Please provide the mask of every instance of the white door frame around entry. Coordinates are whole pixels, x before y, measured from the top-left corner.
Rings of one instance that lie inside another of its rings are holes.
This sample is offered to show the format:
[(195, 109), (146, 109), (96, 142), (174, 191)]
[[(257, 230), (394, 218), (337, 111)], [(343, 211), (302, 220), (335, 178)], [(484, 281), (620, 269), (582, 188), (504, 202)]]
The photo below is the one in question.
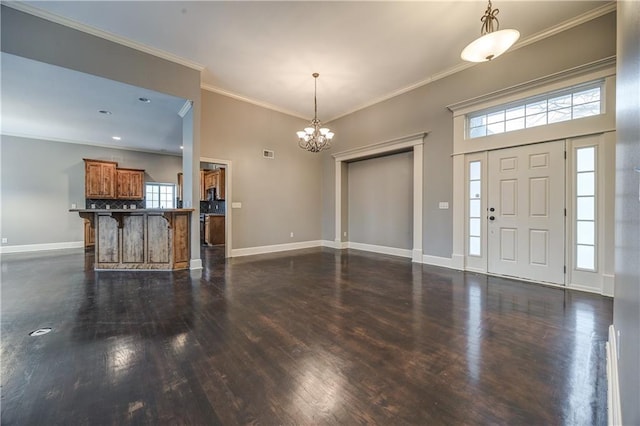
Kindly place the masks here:
[(230, 201), (232, 198), (232, 161), (214, 158), (204, 157), (200, 157), (200, 162), (220, 164), (225, 166), (225, 241), (225, 258), (231, 257), (232, 249), (232, 222), (231, 205)]
[(346, 164), (349, 162), (407, 151), (413, 151), (413, 241), (412, 258), (413, 262), (422, 262), (422, 240), (423, 186), (423, 144), (428, 132), (422, 132), (392, 140), (340, 152), (332, 155), (335, 160), (335, 225), (334, 248), (347, 248), (347, 242), (342, 232), (348, 200), (345, 198), (347, 190), (343, 192), (343, 174), (347, 172)]

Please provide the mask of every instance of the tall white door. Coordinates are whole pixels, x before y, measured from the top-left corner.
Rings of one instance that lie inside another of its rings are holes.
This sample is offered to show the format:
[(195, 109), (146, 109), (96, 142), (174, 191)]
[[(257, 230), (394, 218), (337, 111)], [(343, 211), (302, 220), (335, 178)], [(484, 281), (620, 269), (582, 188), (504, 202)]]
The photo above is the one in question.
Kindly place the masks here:
[(564, 268), (565, 262), (564, 237), (565, 207), (564, 203), (565, 175), (564, 140), (505, 149), (488, 152), (488, 201), (487, 205), (488, 235), (488, 272), (503, 275), (564, 285)]

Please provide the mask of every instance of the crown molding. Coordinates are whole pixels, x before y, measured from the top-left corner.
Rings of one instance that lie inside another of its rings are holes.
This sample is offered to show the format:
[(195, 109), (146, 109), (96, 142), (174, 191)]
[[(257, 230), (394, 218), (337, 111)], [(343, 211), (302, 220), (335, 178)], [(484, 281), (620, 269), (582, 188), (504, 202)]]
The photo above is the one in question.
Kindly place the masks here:
[[(617, 10), (617, 6), (616, 2), (611, 2), (593, 9), (580, 15), (521, 40), (512, 47), (509, 51), (513, 51), (558, 34), (562, 32)], [(430, 76), (411, 85), (375, 99), (325, 121), (326, 124), (356, 112), (413, 90), (475, 66), (481, 65), (481, 63), (474, 63), (462, 62), (448, 69)]]
[[(205, 66), (169, 53), (96, 28), (91, 27), (18, 1), (3, 2), (2, 4), (17, 10), (99, 37), (202, 72)], [(513, 51), (557, 34), (617, 10), (617, 3), (613, 1), (547, 29), (519, 41), (509, 51)], [(430, 76), (415, 83), (372, 100), (324, 121), (328, 123), (416, 89), (480, 64), (464, 62), (456, 65), (448, 69)], [(295, 112), (264, 102), (233, 93), (206, 83), (202, 83), (200, 88), (261, 107), (305, 120), (309, 120), (309, 118)]]
[(463, 114), (465, 110), (481, 103), (503, 98), (507, 96), (560, 81), (586, 74), (601, 71), (605, 71), (605, 75), (610, 75), (615, 74), (616, 56), (612, 56), (581, 65), (532, 80), (501, 89), (490, 93), (447, 105), (447, 109), (457, 115)]
[(6, 6), (25, 13), (92, 35), (163, 59), (176, 63), (201, 72), (205, 69), (205, 66), (170, 53), (114, 34), (106, 31), (95, 28), (61, 16), (18, 1), (12, 1), (8, 2), (2, 1), (2, 5)]
[(248, 103), (264, 108), (268, 109), (288, 115), (298, 118), (306, 120), (312, 120), (309, 118), (301, 115), (295, 112), (281, 108), (271, 104), (253, 99), (233, 93), (209, 84), (201, 83), (201, 89), (219, 94), (228, 97), (244, 102)]
[(615, 1), (593, 9), (566, 21), (528, 37), (515, 45), (511, 50), (515, 50), (542, 40), (560, 33), (577, 26), (585, 23), (614, 11), (617, 10), (617, 5)]

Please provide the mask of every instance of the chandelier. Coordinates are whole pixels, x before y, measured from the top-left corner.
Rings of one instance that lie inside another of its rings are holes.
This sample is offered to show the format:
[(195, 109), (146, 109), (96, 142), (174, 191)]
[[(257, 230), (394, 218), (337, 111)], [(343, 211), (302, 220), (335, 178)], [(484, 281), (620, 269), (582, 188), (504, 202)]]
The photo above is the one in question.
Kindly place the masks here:
[(499, 30), (499, 22), (497, 18), (500, 9), (492, 9), (491, 1), (489, 0), (487, 8), (481, 19), (482, 24), (481, 31), (481, 37), (475, 40), (465, 47), (461, 54), (461, 59), (471, 62), (482, 62), (489, 61), (499, 56), (505, 52), (518, 40), (520, 33), (514, 29)]
[(296, 132), (299, 139), (298, 145), (301, 148), (311, 152), (318, 152), (331, 147), (330, 142), (335, 134), (328, 129), (330, 128), (323, 127), (321, 122), (317, 119), (317, 79), (320, 75), (317, 73), (313, 73), (314, 81), (314, 119), (310, 122), (311, 126), (307, 127), (304, 130)]

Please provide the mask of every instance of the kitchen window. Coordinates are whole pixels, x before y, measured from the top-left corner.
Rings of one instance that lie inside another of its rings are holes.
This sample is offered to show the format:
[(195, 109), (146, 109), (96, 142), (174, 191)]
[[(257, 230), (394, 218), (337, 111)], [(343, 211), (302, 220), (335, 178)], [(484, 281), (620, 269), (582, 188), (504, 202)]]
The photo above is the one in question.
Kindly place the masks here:
[(155, 183), (146, 183), (146, 208), (157, 208), (168, 209), (175, 208), (176, 204), (175, 188), (175, 184)]

